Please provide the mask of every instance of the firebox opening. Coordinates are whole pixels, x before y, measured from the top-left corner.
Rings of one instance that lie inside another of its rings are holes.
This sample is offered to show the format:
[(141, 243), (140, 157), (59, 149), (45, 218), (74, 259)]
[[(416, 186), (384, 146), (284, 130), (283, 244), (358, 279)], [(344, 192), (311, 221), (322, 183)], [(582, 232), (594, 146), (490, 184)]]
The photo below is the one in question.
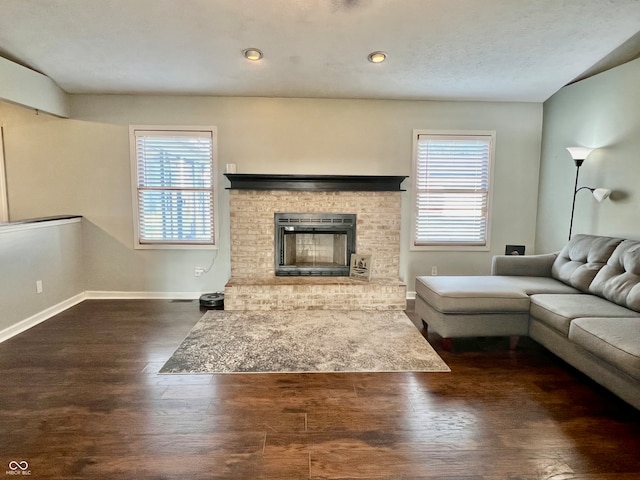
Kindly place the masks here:
[(310, 266), (346, 266), (348, 263), (346, 256), (347, 250), (347, 235), (343, 233), (331, 233), (327, 232), (313, 233), (290, 233), (285, 231), (284, 242), (285, 256), (284, 261), (284, 265), (289, 266), (293, 265)]
[(276, 276), (301, 276), (305, 275), (348, 276), (349, 272), (349, 265), (351, 254), (355, 252), (356, 214), (305, 214), (275, 213), (276, 236), (275, 243), (275, 255), (276, 261), (275, 270)]

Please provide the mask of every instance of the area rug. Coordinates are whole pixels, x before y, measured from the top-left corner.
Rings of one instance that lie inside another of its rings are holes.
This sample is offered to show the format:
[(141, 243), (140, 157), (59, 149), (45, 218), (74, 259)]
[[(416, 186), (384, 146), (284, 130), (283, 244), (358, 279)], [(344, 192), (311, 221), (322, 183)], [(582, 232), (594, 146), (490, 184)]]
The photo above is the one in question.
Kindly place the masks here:
[(258, 312), (250, 311), (227, 311), (209, 310), (193, 328), (172, 356), (160, 370), (162, 374), (318, 372), (446, 372), (451, 371), (402, 311), (346, 311), (300, 310)]

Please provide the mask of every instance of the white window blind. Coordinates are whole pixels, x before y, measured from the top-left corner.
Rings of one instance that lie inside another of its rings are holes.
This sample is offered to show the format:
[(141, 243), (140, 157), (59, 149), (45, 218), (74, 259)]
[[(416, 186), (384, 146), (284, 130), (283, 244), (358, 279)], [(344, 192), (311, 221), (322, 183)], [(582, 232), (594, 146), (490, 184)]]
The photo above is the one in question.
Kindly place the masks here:
[(417, 139), (415, 165), (416, 205), (414, 240), (415, 246), (486, 246), (488, 241), (488, 222), (491, 162), (493, 149), (493, 135), (458, 135), (418, 134)]
[(214, 244), (215, 234), (214, 230), (213, 151), (213, 131), (157, 130), (134, 130), (135, 144), (135, 175), (138, 217), (137, 232), (139, 244), (210, 245)]

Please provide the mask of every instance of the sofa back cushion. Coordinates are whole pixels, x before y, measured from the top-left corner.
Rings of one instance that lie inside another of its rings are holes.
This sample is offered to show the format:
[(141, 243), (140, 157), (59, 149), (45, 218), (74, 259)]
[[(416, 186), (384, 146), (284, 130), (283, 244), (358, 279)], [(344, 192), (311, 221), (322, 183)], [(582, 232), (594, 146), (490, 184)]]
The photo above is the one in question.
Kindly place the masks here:
[(640, 311), (640, 241), (630, 240), (624, 240), (615, 250), (607, 262), (597, 274), (590, 286), (589, 291), (608, 300), (636, 311)]
[(616, 248), (623, 240), (615, 238), (580, 234), (574, 236), (559, 253), (552, 267), (552, 277), (584, 292), (588, 292), (593, 279), (610, 258)]

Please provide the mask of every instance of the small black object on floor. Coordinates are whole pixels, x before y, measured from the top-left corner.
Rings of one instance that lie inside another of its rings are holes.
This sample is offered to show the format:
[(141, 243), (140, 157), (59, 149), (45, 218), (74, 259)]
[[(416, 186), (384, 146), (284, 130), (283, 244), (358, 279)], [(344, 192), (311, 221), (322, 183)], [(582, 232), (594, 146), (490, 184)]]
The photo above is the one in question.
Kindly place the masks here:
[(220, 310), (224, 310), (224, 292), (215, 292), (201, 295), (199, 300), (201, 307), (207, 309)]

